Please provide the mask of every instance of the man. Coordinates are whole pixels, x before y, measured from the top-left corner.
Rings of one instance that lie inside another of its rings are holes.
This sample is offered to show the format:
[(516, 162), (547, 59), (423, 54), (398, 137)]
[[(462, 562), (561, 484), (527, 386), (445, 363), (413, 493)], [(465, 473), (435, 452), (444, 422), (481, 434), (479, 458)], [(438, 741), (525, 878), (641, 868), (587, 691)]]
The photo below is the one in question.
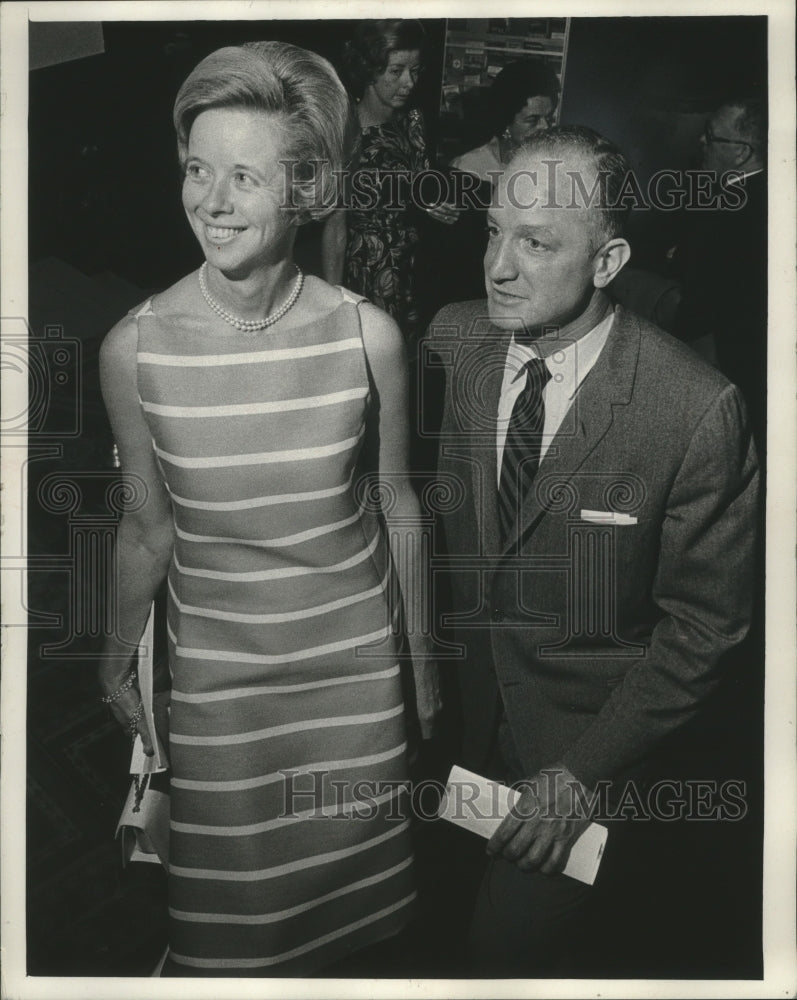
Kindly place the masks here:
[(613, 206), (629, 167), (617, 148), (586, 128), (555, 128), (530, 139), (500, 179), (488, 218), (489, 242), (484, 263), (487, 302), (454, 303), (437, 314), (430, 331), (433, 348), (448, 370), (439, 464), (440, 479), (461, 484), (462, 502), (444, 517), (456, 635), (465, 655), (458, 667), (463, 711), (463, 765), (508, 783), (527, 782), (516, 814), (506, 817), (487, 845), (492, 859), (479, 889), (469, 948), (480, 972), (502, 975), (566, 974), (574, 969), (567, 945), (595, 890), (560, 873), (589, 818), (584, 802), (603, 784), (614, 802), (626, 795), (631, 778), (639, 783), (660, 749), (688, 723), (718, 684), (720, 657), (744, 637), (749, 624), (757, 477), (756, 457), (739, 391), (689, 349), (654, 326), (609, 303), (607, 287), (629, 258), (621, 209)]
[(726, 102), (708, 119), (700, 143), (701, 168), (713, 173), (718, 194), (723, 183), (727, 193), (708, 208), (690, 204), (682, 214), (683, 232), (671, 255), (675, 274), (683, 282), (683, 295), (674, 325), (674, 333), (688, 342), (709, 335), (713, 336), (720, 370), (743, 391), (757, 437), (759, 453), (763, 455), (765, 441), (767, 328), (767, 194), (765, 169), (767, 136), (766, 105), (760, 100), (744, 97)]

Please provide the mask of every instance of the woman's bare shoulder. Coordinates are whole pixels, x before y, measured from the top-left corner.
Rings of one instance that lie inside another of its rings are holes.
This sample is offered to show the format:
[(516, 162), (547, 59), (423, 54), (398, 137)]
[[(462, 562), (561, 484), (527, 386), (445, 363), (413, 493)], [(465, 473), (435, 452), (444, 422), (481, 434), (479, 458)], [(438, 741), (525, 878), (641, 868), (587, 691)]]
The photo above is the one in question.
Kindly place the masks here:
[(387, 366), (396, 365), (404, 366), (406, 359), (406, 351), (402, 334), (395, 320), (381, 309), (366, 301), (359, 306), (364, 349), (371, 365)]
[(100, 364), (117, 363), (125, 361), (136, 355), (138, 336), (138, 319), (133, 311), (122, 317), (105, 336), (100, 346)]

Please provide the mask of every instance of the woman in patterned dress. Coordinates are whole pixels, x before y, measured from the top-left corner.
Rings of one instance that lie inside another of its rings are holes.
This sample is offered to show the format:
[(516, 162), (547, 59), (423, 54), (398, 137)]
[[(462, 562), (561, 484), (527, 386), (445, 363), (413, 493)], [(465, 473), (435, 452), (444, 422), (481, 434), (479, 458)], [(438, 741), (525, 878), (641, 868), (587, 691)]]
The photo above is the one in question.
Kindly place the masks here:
[[(421, 332), (415, 290), (415, 251), (419, 241), (418, 214), (422, 197), (412, 198), (412, 180), (429, 168), (422, 112), (406, 108), (421, 70), (425, 31), (418, 20), (362, 20), (343, 54), (342, 75), (354, 99), (361, 132), (359, 168), (345, 194), (345, 207), (334, 213), (326, 224), (322, 240), (325, 278), (333, 284), (342, 280), (345, 286), (363, 295), (395, 318), (409, 346), (413, 344)], [(451, 207), (441, 204), (424, 208), (435, 220), (446, 223), (455, 221), (459, 214)]]
[[(394, 562), (407, 612), (420, 616), (423, 594), (407, 579), (417, 539), (418, 505), (407, 475), (406, 367), (401, 333), (385, 313), (345, 290), (303, 275), (291, 259), (297, 227), (329, 211), (353, 132), (347, 95), (329, 62), (294, 46), (271, 42), (219, 50), (202, 61), (182, 86), (174, 108), (186, 214), (206, 260), (201, 267), (127, 316), (108, 334), (101, 351), (101, 384), (124, 471), (140, 501), (121, 518), (116, 545), (116, 626), (98, 675), (117, 721), (140, 734), (146, 754), (154, 751), (128, 651), (140, 639), (154, 594), (166, 576), (171, 684), (168, 747), (170, 769), (169, 952), (162, 974), (173, 976), (299, 975), (312, 972), (398, 931), (411, 916), (415, 894), (408, 826), (405, 724), (391, 559), (386, 537), (403, 552)], [(419, 722), (426, 736), (439, 705), (436, 676), (423, 635), (409, 635)]]

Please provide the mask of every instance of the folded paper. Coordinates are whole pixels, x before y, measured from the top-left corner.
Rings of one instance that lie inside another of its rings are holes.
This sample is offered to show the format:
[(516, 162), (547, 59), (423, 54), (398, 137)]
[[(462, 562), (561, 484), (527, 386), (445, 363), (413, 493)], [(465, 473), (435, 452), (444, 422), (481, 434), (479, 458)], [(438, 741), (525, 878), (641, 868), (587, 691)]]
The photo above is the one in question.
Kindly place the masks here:
[[(454, 765), (449, 775), (438, 816), (483, 837), (488, 840), (520, 797), (520, 793), (514, 789), (471, 772)], [(608, 834), (606, 827), (592, 822), (574, 843), (563, 873), (570, 877), (590, 885), (594, 883), (602, 858)]]

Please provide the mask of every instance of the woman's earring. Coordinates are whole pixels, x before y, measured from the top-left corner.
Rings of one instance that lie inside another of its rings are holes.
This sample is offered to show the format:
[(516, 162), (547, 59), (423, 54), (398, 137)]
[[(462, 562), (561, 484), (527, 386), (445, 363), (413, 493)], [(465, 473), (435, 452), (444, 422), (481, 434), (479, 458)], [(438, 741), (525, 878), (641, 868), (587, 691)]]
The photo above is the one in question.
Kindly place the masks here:
[(501, 138), (509, 142), (512, 138), (509, 126), (507, 126), (501, 134)]

